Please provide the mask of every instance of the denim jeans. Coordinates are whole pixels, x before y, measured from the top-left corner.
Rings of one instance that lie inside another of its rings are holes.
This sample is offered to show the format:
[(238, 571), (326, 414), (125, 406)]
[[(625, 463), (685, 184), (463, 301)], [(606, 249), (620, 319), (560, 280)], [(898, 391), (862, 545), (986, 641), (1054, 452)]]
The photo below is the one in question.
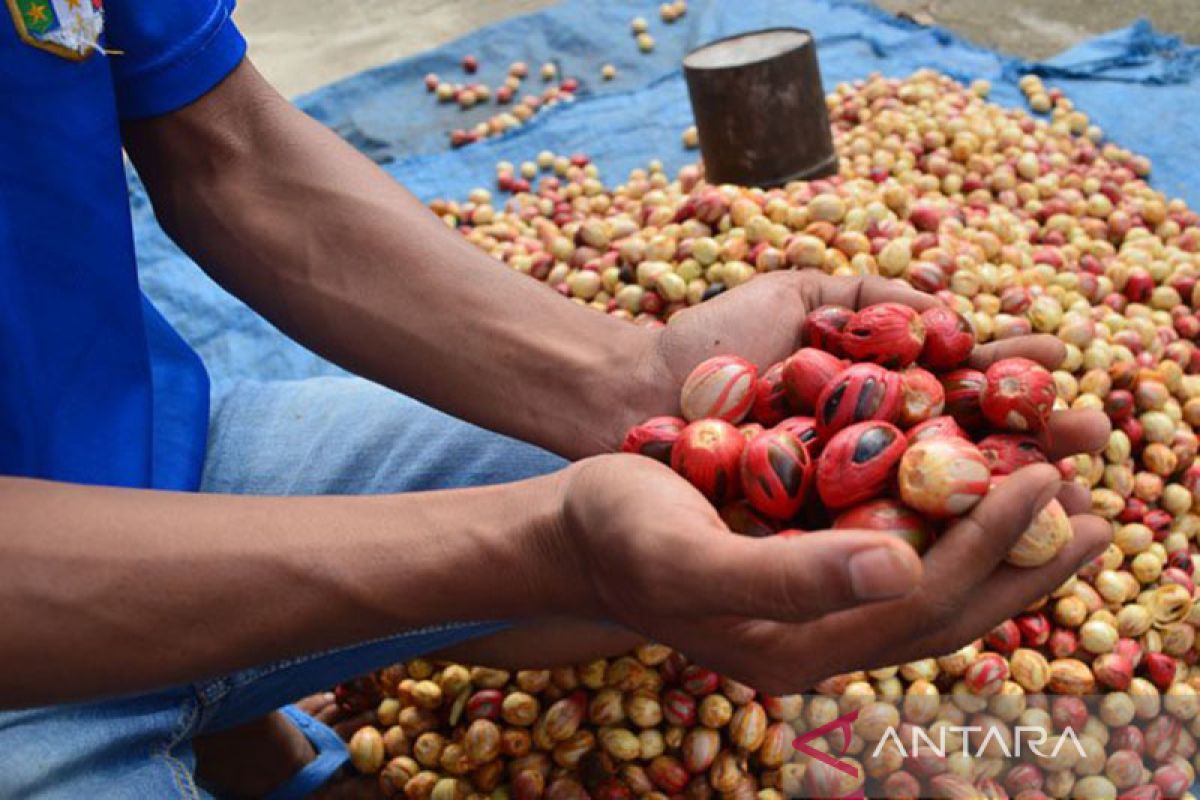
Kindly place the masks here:
[[(215, 397), (202, 492), (255, 494), (369, 494), (461, 487), (512, 481), (560, 469), (566, 462), (546, 452), (454, 419), (408, 398), (357, 378), (318, 378), (300, 381), (238, 384)], [(440, 625), (346, 648), (306, 656), (194, 684), (128, 698), (0, 713), (0, 798), (206, 798), (193, 780), (194, 760), (190, 744), (192, 737), (245, 722), (305, 695), (388, 664), (502, 629), (503, 623)]]

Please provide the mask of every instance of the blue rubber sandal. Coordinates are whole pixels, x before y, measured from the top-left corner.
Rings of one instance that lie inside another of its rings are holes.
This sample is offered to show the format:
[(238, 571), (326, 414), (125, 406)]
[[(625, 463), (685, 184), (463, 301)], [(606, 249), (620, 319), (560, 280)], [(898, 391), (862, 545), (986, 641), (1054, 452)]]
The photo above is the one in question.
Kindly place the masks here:
[(294, 705), (289, 705), (280, 709), (297, 727), (312, 745), (317, 756), (286, 783), (266, 796), (265, 800), (301, 800), (322, 786), (348, 761), (349, 752), (344, 742), (333, 730)]

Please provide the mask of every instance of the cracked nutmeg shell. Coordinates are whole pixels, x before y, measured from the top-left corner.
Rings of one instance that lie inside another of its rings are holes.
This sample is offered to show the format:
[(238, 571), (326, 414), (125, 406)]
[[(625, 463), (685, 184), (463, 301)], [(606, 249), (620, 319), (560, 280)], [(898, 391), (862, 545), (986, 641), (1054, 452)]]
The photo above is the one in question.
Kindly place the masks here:
[(902, 432), (892, 424), (879, 420), (871, 420), (853, 425), (835, 434), (823, 451), (817, 466), (817, 485), (822, 501), (831, 509), (846, 508), (870, 499), (884, 492), (892, 484), (897, 465), (905, 451), (906, 443)]
[(826, 442), (830, 436), (852, 424), (869, 420), (893, 421), (898, 415), (902, 397), (902, 387), (899, 375), (875, 364), (855, 364), (837, 375), (822, 391), (817, 401), (816, 420), (819, 437)]

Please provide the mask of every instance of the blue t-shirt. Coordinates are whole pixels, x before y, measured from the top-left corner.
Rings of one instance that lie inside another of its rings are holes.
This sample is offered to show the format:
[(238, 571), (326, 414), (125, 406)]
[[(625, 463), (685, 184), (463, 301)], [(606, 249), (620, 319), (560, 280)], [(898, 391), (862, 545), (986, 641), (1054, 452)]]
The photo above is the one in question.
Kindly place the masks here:
[(172, 0), (166, 2), (79, 0), (10, 0), (0, 5), (0, 473), (96, 484), (195, 490), (203, 467), (208, 411), (208, 379), (201, 361), (141, 294), (138, 284), (118, 120), (164, 114), (200, 98), (239, 64), (246, 46), (230, 18), (235, 0)]

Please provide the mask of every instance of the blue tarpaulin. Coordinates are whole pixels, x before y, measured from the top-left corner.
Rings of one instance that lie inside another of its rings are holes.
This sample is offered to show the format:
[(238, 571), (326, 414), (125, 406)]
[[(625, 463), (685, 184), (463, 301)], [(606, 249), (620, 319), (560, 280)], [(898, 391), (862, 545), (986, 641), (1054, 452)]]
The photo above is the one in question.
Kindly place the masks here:
[[(680, 144), (680, 133), (692, 122), (680, 62), (687, 50), (721, 36), (772, 26), (793, 25), (815, 33), (825, 88), (875, 72), (902, 77), (921, 67), (932, 67), (963, 80), (986, 78), (993, 82), (993, 101), (1006, 105), (1024, 105), (1015, 80), (1032, 70), (1065, 93), (1118, 143), (1152, 159), (1152, 184), (1170, 196), (1184, 197), (1192, 207), (1200, 207), (1200, 47), (1191, 47), (1140, 22), (1088, 41), (1044, 63), (1030, 64), (975, 46), (942, 29), (919, 27), (852, 0), (691, 0), (687, 16), (670, 26), (659, 21), (657, 0), (570, 0), (552, 8), (476, 31), (452, 44), (345, 79), (298, 99), (301, 108), (342, 135), (425, 201), (439, 196), (461, 198), (474, 186), (492, 186), (495, 162), (529, 160), (540, 150), (587, 153), (612, 184), (655, 157), (672, 170), (696, 158)], [(131, 180), (142, 288), (206, 361), (216, 386), (243, 378), (282, 379), (334, 373), (337, 369), (291, 341), (204, 276), (158, 229), (141, 186)], [(499, 86), (510, 62), (524, 60), (532, 67), (526, 86), (540, 87), (537, 65), (553, 60), (563, 75), (579, 78), (578, 100), (552, 108), (506, 136), (450, 151), (446, 131), (471, 125), (496, 112), (493, 104), (463, 112), (451, 104), (437, 104), (421, 83), (424, 74), (461, 75), (459, 59), (468, 52), (480, 58), (479, 81)], [(648, 18), (658, 47), (648, 55), (637, 51), (628, 23), (637, 14)], [(615, 81), (602, 82), (599, 68), (609, 62), (619, 69)]]

